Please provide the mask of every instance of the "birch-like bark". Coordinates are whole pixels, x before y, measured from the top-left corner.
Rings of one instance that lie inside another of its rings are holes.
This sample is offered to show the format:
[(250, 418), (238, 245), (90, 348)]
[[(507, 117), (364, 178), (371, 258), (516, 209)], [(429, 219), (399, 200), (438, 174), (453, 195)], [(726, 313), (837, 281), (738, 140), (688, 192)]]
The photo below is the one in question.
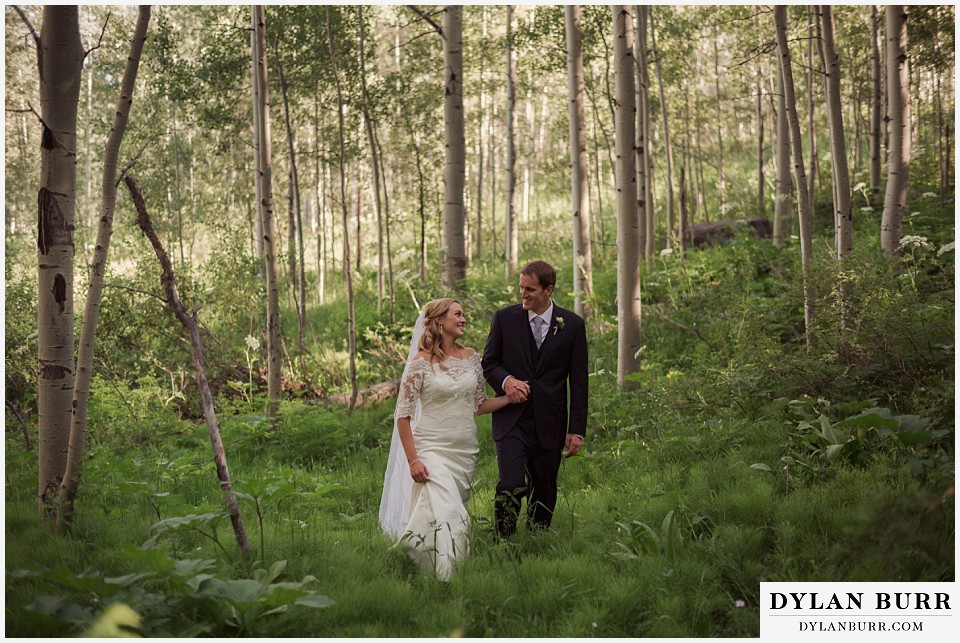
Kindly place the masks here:
[(673, 248), (676, 225), (675, 216), (674, 190), (673, 185), (674, 161), (673, 146), (668, 123), (668, 112), (660, 56), (660, 51), (657, 47), (655, 22), (653, 10), (651, 6), (647, 11), (650, 19), (651, 42), (657, 76), (666, 160), (667, 198), (667, 223), (666, 248)]
[(713, 40), (714, 56), (714, 73), (717, 110), (717, 121), (716, 125), (718, 138), (718, 185), (719, 211), (722, 215), (725, 211), (724, 207), (725, 189), (725, 176), (723, 168), (723, 154), (724, 150), (723, 139), (723, 122), (722, 117), (720, 73), (719, 48), (719, 35), (717, 23), (714, 23), (714, 36)]
[(325, 7), (326, 22), (331, 70), (333, 74), (337, 91), (338, 123), (338, 149), (340, 184), (340, 197), (343, 233), (343, 267), (347, 291), (349, 374), (351, 384), (350, 411), (355, 408), (359, 391), (358, 386), (356, 359), (357, 355), (355, 301), (354, 295), (353, 272), (350, 255), (349, 229), (345, 167), (344, 99), (337, 61), (336, 50), (329, 7)]
[[(641, 42), (643, 6), (637, 4), (634, 8), (635, 26), (633, 36), (633, 58), (635, 65), (634, 69), (636, 76), (634, 84), (635, 100), (634, 104), (635, 116), (634, 134), (635, 138), (635, 160), (637, 209), (639, 222), (638, 249), (640, 257), (646, 258), (648, 243), (648, 218), (649, 212), (648, 201), (650, 197), (647, 188), (649, 183), (647, 179), (648, 166), (647, 161), (647, 147), (649, 143), (646, 137), (647, 132), (644, 93), (647, 87), (644, 81), (644, 70), (646, 63), (645, 51)], [(615, 65), (620, 62), (615, 56)]]
[(162, 268), (162, 281), (167, 303), (188, 333), (204, 417), (211, 443), (215, 466), (220, 486), (239, 548), (245, 553), (250, 553), (250, 547), (239, 511), (239, 507), (231, 485), (231, 478), (220, 432), (220, 425), (217, 419), (208, 380), (205, 371), (205, 364), (198, 324), (195, 318), (189, 314), (178, 297), (173, 269), (168, 256), (154, 230), (139, 187), (131, 177), (126, 177), (125, 181), (133, 199), (138, 215), (138, 224), (144, 234), (151, 242)]
[(517, 212), (516, 177), (517, 156), (516, 149), (516, 95), (517, 73), (513, 47), (513, 34), (514, 10), (513, 5), (507, 5), (506, 42), (506, 78), (507, 100), (506, 125), (507, 133), (506, 190), (506, 201), (504, 235), (505, 245), (505, 279), (510, 279), (517, 269), (519, 244), (517, 239), (519, 230)]
[(579, 6), (568, 4), (565, 8), (565, 24), (567, 51), (569, 141), (571, 173), (571, 200), (572, 222), (574, 306), (575, 312), (584, 317), (590, 315), (586, 301), (592, 294), (592, 255), (590, 243), (590, 207), (587, 180), (588, 167), (584, 121), (584, 83), (582, 41)]
[(876, 5), (871, 5), (870, 21), (871, 25), (871, 103), (870, 148), (870, 175), (871, 197), (881, 189), (881, 164), (883, 153), (881, 143), (881, 120), (882, 108), (880, 48), (878, 43), (879, 35), (879, 18)]
[[(756, 63), (756, 114), (758, 143), (757, 144), (757, 161), (758, 181), (757, 204), (757, 215), (765, 218), (765, 182), (764, 159), (764, 133), (763, 102), (762, 97), (763, 93), (762, 58), (758, 56)], [(762, 42), (759, 13), (756, 13), (754, 23), (758, 37)]]
[(808, 175), (808, 190), (812, 199), (815, 194), (815, 180), (820, 173), (818, 150), (815, 122), (815, 89), (813, 77), (817, 69), (814, 54), (815, 31), (814, 22), (814, 6), (807, 6), (807, 63), (805, 71), (807, 94), (807, 101), (808, 131), (810, 162)]
[(902, 226), (908, 183), (908, 175), (911, 158), (911, 142), (910, 119), (911, 114), (907, 32), (907, 14), (904, 5), (887, 5), (886, 10), (887, 66), (887, 84), (890, 109), (890, 156), (881, 225), (881, 250), (888, 259), (894, 257), (902, 236)]
[(773, 226), (773, 243), (775, 247), (783, 247), (785, 235), (785, 228), (791, 220), (793, 184), (790, 173), (790, 131), (786, 108), (785, 94), (781, 60), (778, 56), (776, 65), (777, 81), (776, 148), (775, 158), (776, 162), (775, 199)]
[(77, 167), (76, 129), (84, 50), (80, 39), (78, 6), (44, 6), (38, 53), (42, 133), (40, 155), (41, 174), (38, 195), (38, 338), (38, 403), (39, 447), (38, 509), (41, 520), (55, 518), (57, 497), (66, 470), (75, 382), (73, 278)]
[(259, 271), (261, 280), (266, 284), (266, 266), (264, 258), (263, 212), (260, 177), (262, 172), (261, 166), (259, 123), (259, 111), (260, 107), (259, 86), (257, 75), (257, 69), (258, 61), (256, 40), (257, 36), (256, 23), (256, 12), (251, 11), (251, 29), (250, 33), (251, 57), (252, 118), (254, 165), (255, 174), (254, 178), (256, 203), (255, 208), (255, 241), (256, 255), (260, 263)]
[(647, 267), (652, 269), (656, 258), (655, 247), (655, 224), (656, 220), (655, 207), (653, 154), (652, 119), (650, 105), (650, 82), (647, 45), (648, 17), (651, 5), (642, 5), (643, 11), (638, 11), (639, 21), (641, 26), (639, 35), (634, 38), (639, 41), (642, 57), (640, 67), (643, 84), (641, 108), (643, 112), (644, 139), (646, 144), (643, 159), (645, 166), (645, 188), (646, 215), (644, 220), (646, 228), (644, 254)]
[(150, 5), (138, 7), (138, 17), (130, 43), (130, 48), (123, 75), (113, 124), (105, 149), (101, 189), (101, 206), (95, 246), (89, 272), (89, 281), (79, 344), (72, 416), (66, 468), (59, 494), (60, 507), (57, 516), (57, 530), (62, 531), (72, 522), (85, 449), (88, 404), (93, 371), (94, 347), (110, 241), (112, 236), (117, 193), (117, 168), (120, 148), (126, 129), (133, 98), (135, 84), (151, 14)]
[(383, 211), (381, 199), (381, 176), (373, 124), (370, 113), (366, 79), (365, 48), (365, 24), (362, 5), (356, 7), (359, 24), (360, 69), (361, 83), (361, 105), (370, 152), (375, 206), (377, 221), (378, 267), (377, 279), (378, 293), (377, 305), (379, 315), (382, 311), (382, 303), (386, 295), (384, 241), (384, 230)]
[(636, 153), (634, 149), (636, 116), (633, 49), (633, 18), (631, 8), (625, 5), (613, 5), (611, 9), (614, 44), (616, 114), (615, 125), (617, 192), (617, 305), (618, 341), (617, 382), (626, 389), (634, 387), (626, 377), (640, 370), (641, 314), (641, 298), (639, 272), (639, 222), (637, 214)]
[(791, 60), (786, 38), (786, 7), (778, 4), (774, 9), (777, 43), (783, 78), (785, 106), (790, 125), (790, 135), (793, 152), (796, 186), (799, 198), (799, 226), (803, 280), (805, 333), (807, 346), (811, 347), (816, 343), (813, 322), (815, 314), (815, 299), (811, 274), (813, 257), (812, 240), (812, 231), (813, 219), (811, 202), (805, 175), (802, 144), (800, 133), (799, 119), (796, 109), (796, 99)]
[(852, 250), (852, 204), (845, 138), (842, 114), (839, 58), (836, 47), (834, 18), (831, 5), (820, 5), (820, 16), (824, 53), (827, 66), (826, 84), (828, 108), (830, 115), (830, 137), (835, 195), (836, 227), (835, 240), (838, 260), (842, 262), (847, 258)]
[(289, 228), (288, 263), (290, 271), (291, 286), (296, 288), (297, 328), (297, 354), (301, 376), (306, 377), (304, 358), (305, 350), (304, 341), (306, 308), (305, 301), (305, 270), (304, 265), (303, 220), (301, 208), (298, 165), (296, 159), (296, 136), (291, 117), (286, 80), (277, 47), (275, 51), (277, 58), (277, 67), (283, 105), (284, 121), (289, 159), (289, 185), (288, 198)]
[(443, 286), (462, 293), (466, 287), (465, 221), (464, 194), (466, 159), (463, 99), (462, 6), (451, 5), (445, 7), (443, 29), (444, 55), (444, 113), (446, 152), (444, 171), (444, 195), (443, 216), (444, 256)]
[(281, 370), (282, 365), (281, 354), (282, 333), (279, 306), (279, 288), (277, 272), (277, 240), (274, 213), (274, 203), (272, 187), (272, 164), (269, 90), (267, 69), (265, 12), (263, 5), (254, 5), (252, 9), (254, 16), (254, 29), (256, 37), (257, 83), (259, 102), (257, 111), (258, 123), (260, 170), (259, 174), (263, 227), (264, 258), (267, 281), (267, 374), (268, 393), (267, 416), (275, 423), (279, 413), (279, 404), (282, 393)]

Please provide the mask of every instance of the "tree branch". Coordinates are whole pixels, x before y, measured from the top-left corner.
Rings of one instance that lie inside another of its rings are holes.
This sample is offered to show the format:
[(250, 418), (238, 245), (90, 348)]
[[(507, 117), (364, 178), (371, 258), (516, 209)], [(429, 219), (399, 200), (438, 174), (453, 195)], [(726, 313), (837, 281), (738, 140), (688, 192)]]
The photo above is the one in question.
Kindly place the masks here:
[(91, 48), (85, 51), (84, 58), (85, 58), (95, 51), (101, 47), (106, 28), (109, 22), (110, 17), (113, 15), (111, 11), (107, 16), (102, 27), (100, 35), (97, 44)]
[(37, 65), (39, 77), (42, 81), (43, 76), (42, 71), (42, 53), (41, 40), (39, 35), (23, 11), (18, 6), (14, 5), (13, 7), (29, 30), (35, 42), (37, 49)]
[(155, 293), (118, 284), (104, 283), (104, 287), (110, 287), (129, 291), (149, 296), (157, 299), (166, 304), (167, 300), (163, 297)]
[(442, 27), (433, 20), (431, 16), (423, 11), (418, 7), (414, 5), (404, 5), (408, 8), (416, 13), (425, 21), (432, 26), (441, 37), (445, 38)]
[(18, 14), (22, 20), (29, 30), (39, 50), (41, 43), (40, 37), (39, 35), (25, 14), (20, 8), (20, 7), (14, 4), (13, 8)]
[(126, 175), (133, 167), (145, 151), (147, 146), (154, 140), (160, 137), (162, 133), (158, 132), (148, 137), (148, 138), (126, 166), (118, 173), (118, 177), (115, 183), (117, 187), (124, 179)]

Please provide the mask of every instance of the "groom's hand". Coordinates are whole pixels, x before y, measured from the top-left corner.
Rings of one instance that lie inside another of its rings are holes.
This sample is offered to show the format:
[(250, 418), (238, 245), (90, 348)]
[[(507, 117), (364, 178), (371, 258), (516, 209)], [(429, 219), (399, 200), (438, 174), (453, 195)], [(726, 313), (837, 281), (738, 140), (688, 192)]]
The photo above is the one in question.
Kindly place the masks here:
[(530, 390), (528, 382), (521, 381), (511, 376), (504, 384), (504, 391), (511, 403), (521, 403), (527, 400)]
[(573, 434), (567, 434), (566, 439), (564, 457), (571, 457), (579, 451), (582, 445), (583, 439), (581, 436)]

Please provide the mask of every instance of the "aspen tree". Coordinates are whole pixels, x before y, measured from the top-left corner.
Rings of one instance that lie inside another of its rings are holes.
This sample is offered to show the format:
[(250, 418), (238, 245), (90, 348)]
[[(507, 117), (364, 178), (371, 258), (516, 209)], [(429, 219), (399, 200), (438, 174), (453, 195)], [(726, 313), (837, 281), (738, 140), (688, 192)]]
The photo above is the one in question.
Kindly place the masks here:
[(617, 299), (618, 345), (617, 380), (621, 386), (630, 387), (627, 376), (640, 370), (641, 317), (641, 300), (639, 270), (639, 220), (637, 214), (636, 154), (634, 149), (636, 116), (634, 79), (633, 40), (633, 18), (631, 8), (625, 5), (611, 5), (614, 45), (616, 113), (615, 126), (617, 193)]

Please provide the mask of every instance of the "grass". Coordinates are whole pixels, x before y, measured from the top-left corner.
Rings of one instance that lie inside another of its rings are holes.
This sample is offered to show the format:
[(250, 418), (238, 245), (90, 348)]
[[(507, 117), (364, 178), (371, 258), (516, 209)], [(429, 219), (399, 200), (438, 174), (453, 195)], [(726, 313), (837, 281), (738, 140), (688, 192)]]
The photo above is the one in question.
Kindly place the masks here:
[[(483, 637), (758, 637), (760, 581), (941, 581), (954, 579), (953, 257), (928, 254), (906, 272), (871, 257), (869, 236), (859, 236), (856, 325), (843, 336), (832, 331), (837, 314), (823, 294), (820, 348), (807, 352), (793, 326), (801, 316), (795, 247), (785, 254), (749, 237), (692, 254), (686, 264), (663, 262), (645, 275), (644, 360), (637, 391), (620, 391), (615, 382), (614, 274), (600, 271), (590, 333), (591, 383), (590, 432), (584, 453), (563, 463), (553, 530), (496, 543), (490, 525), (497, 472), (488, 416), (479, 418), (480, 456), (472, 501), (471, 553), (448, 584), (419, 573), (378, 529), (377, 513), (392, 422), (392, 403), (354, 412), (315, 405), (294, 395), (284, 403), (280, 431), (268, 432), (260, 414), (262, 398), (251, 404), (223, 388), (220, 399), (222, 433), (237, 489), (249, 494), (240, 504), (253, 553), (245, 559), (237, 550), (228, 521), (214, 515), (222, 507), (203, 423), (183, 418), (144, 374), (117, 387), (101, 380), (91, 403), (91, 438), (74, 528), (61, 537), (36, 519), (37, 461), (15, 430), (6, 434), (6, 635), (73, 636), (85, 632), (110, 603), (125, 603), (139, 613), (141, 631), (150, 636)], [(476, 312), (470, 342), (481, 345), (484, 316), (513, 298), (495, 270), (474, 280), (467, 308)], [(852, 409), (885, 408), (895, 422), (861, 427), (840, 438), (815, 431), (859, 412)], [(312, 312), (318, 345), (339, 346), (334, 305)], [(163, 519), (210, 514), (215, 517), (159, 536), (154, 550), (140, 549)], [(402, 316), (380, 332), (381, 347), (404, 342)], [(395, 365), (373, 359), (366, 361), (366, 377), (395, 375)], [(949, 213), (931, 212), (928, 223), (941, 234)], [(819, 267), (820, 293), (830, 292), (831, 267)], [(369, 293), (359, 302), (366, 319), (376, 319)]]

